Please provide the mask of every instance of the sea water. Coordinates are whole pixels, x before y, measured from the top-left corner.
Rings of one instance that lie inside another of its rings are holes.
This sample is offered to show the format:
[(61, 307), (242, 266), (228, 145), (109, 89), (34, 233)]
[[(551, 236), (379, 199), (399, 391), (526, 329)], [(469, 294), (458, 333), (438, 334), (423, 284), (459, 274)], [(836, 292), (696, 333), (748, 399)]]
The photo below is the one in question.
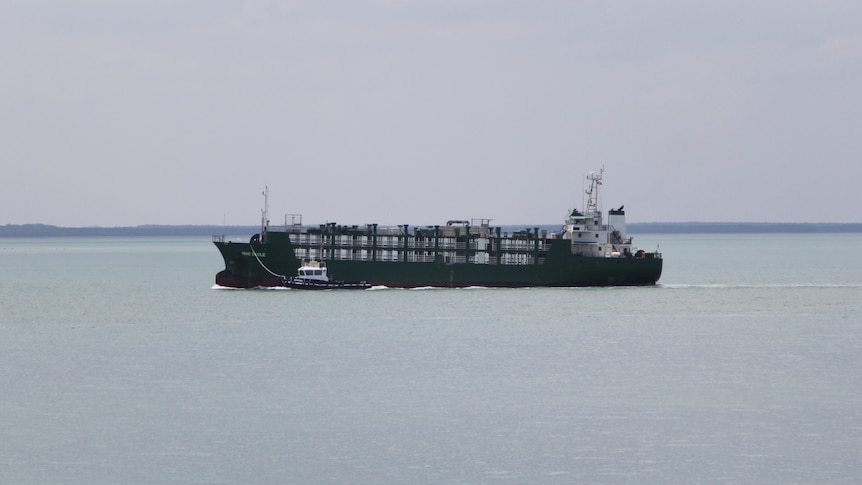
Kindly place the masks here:
[(753, 235), (642, 235), (635, 242), (664, 252), (665, 270), (658, 286), (641, 288), (393, 289), (359, 291), (233, 290), (214, 288), (214, 274), (224, 267), (218, 252), (206, 238), (89, 238), (0, 239), (0, 483), (783, 483), (859, 483), (862, 475), (862, 234)]

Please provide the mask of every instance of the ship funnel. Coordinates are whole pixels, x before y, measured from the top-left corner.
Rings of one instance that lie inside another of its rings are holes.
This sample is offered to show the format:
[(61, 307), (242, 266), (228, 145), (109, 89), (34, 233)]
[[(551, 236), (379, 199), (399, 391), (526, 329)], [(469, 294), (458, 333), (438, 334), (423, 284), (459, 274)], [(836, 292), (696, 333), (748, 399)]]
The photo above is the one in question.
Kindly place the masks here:
[(617, 209), (611, 209), (608, 213), (608, 220), (609, 230), (618, 232), (621, 242), (625, 242), (628, 238), (626, 228), (624, 205)]

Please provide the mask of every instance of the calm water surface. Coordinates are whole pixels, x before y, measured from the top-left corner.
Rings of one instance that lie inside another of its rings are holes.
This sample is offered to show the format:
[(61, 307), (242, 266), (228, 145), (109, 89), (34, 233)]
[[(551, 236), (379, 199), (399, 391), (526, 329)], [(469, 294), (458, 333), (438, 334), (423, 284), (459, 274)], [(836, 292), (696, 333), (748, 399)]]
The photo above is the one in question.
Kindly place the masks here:
[(659, 286), (650, 288), (373, 290), (361, 292), (213, 289), (213, 278), (224, 263), (207, 238), (0, 239), (0, 483), (858, 483), (862, 478), (862, 267), (862, 234), (673, 236), (636, 236), (638, 245), (665, 253), (665, 271)]

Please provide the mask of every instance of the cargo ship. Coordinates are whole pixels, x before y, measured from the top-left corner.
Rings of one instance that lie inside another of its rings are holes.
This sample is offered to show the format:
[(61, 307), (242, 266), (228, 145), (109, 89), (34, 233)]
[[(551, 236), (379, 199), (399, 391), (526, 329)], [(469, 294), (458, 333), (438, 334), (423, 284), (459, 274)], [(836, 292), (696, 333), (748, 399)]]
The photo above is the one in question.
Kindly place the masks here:
[(325, 264), (331, 278), (343, 281), (363, 281), (375, 286), (399, 288), (432, 287), (565, 287), (654, 285), (661, 276), (663, 261), (661, 253), (635, 248), (626, 230), (624, 206), (610, 210), (605, 224), (599, 204), (603, 170), (586, 175), (583, 210), (569, 209), (560, 230), (550, 231), (534, 227), (509, 232), (492, 226), (489, 219), (450, 220), (444, 224), (429, 226), (340, 225), (335, 223), (304, 225), (300, 214), (286, 214), (282, 226), (271, 226), (268, 217), (268, 187), (265, 191), (260, 232), (252, 236), (248, 242), (232, 242), (223, 235), (212, 237), (224, 260), (225, 269), (217, 273), (215, 282), (217, 286), (238, 288), (279, 287), (302, 266), (312, 262)]

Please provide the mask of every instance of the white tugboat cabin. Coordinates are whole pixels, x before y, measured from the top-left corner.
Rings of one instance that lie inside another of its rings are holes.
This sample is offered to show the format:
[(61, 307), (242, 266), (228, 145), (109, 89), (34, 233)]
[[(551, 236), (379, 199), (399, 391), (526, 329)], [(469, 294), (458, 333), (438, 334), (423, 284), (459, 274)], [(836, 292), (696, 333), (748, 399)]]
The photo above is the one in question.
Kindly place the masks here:
[(303, 261), (303, 265), (298, 269), (296, 278), (315, 281), (329, 281), (326, 265), (325, 263), (314, 260)]

